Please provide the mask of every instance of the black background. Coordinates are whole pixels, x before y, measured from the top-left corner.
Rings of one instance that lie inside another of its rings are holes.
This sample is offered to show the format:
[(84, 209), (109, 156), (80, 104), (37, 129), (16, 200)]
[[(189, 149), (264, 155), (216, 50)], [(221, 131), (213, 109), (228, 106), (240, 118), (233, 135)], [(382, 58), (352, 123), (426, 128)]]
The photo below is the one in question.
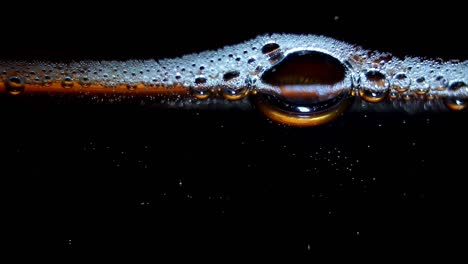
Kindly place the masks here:
[[(465, 132), (466, 113), (429, 113), (414, 115), (395, 113), (351, 113), (330, 124), (313, 128), (292, 128), (272, 123), (256, 112), (164, 110), (130, 104), (116, 105), (99, 105), (77, 102), (31, 101), (2, 96), (0, 107), (2, 114), (0, 155), (3, 219), (7, 219), (8, 244), (21, 247), (60, 249), (79, 254), (92, 251), (117, 252), (135, 250), (155, 260), (169, 257), (219, 256), (221, 260), (251, 254), (261, 256), (317, 257), (327, 249), (339, 253), (349, 250), (360, 258), (376, 252), (384, 258), (409, 253), (417, 257), (441, 253), (444, 245), (452, 245), (463, 230), (465, 159), (467, 146)], [(235, 44), (265, 33), (293, 33), (322, 34), (372, 49), (391, 52), (400, 56), (410, 55), (466, 60), (467, 54), (463, 38), (466, 26), (461, 4), (448, 4), (411, 8), (404, 3), (364, 4), (343, 7), (339, 2), (321, 3), (296, 3), (287, 1), (261, 4), (226, 2), (214, 4), (156, 3), (129, 3), (98, 7), (96, 3), (68, 3), (62, 5), (18, 3), (4, 8), (1, 59), (49, 60), (62, 61), (86, 59), (160, 59)]]

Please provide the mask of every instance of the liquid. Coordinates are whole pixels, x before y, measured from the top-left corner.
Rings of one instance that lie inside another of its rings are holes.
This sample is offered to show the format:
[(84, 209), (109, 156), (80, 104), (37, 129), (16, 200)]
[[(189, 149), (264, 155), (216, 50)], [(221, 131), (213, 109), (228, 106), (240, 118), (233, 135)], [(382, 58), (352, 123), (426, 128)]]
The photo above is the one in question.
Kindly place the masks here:
[(349, 109), (356, 111), (405, 111), (409, 112), (426, 111), (465, 110), (468, 104), (468, 62), (444, 62), (411, 58), (399, 59), (389, 54), (375, 52), (322, 36), (272, 35), (262, 36), (241, 44), (226, 47), (219, 51), (210, 51), (174, 59), (139, 61), (86, 61), (66, 63), (0, 61), (0, 92), (16, 96), (28, 94), (45, 94), (49, 95), (64, 94), (81, 98), (85, 96), (99, 100), (120, 97), (118, 101), (138, 97), (166, 107), (198, 107), (198, 101), (204, 100), (209, 104), (225, 107), (234, 103), (235, 107), (255, 104), (259, 110), (272, 120), (289, 125), (312, 126), (330, 122)]

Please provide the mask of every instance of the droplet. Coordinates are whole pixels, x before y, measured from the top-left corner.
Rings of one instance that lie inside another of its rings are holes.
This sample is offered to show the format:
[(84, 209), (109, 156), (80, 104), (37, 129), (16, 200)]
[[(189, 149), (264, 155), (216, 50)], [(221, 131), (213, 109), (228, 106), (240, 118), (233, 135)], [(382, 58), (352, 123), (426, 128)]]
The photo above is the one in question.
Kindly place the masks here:
[(228, 81), (232, 80), (236, 78), (240, 75), (240, 72), (238, 71), (230, 71), (226, 72), (223, 76), (223, 80), (227, 82)]
[(255, 62), (256, 61), (255, 58), (249, 58), (247, 61), (248, 64), (251, 64)]
[(360, 87), (359, 94), (362, 99), (368, 102), (375, 103), (380, 102), (385, 99), (389, 91), (389, 83), (384, 74), (378, 70), (373, 69), (366, 72), (366, 73), (361, 75), (360, 82)]
[(421, 78), (417, 78), (414, 87), (414, 89), (412, 89), (415, 93), (419, 95), (423, 95), (427, 93), (429, 91), (430, 87), (430, 86), (426, 81), (424, 77), (419, 77)]
[(74, 86), (74, 82), (72, 78), (68, 76), (64, 77), (64, 78), (61, 83), (62, 87), (68, 89), (72, 88)]
[(243, 98), (248, 95), (249, 91), (250, 90), (246, 87), (244, 87), (236, 89), (231, 88), (227, 86), (223, 87), (222, 86), (221, 92), (222, 96), (226, 99), (229, 100), (238, 100)]
[(442, 76), (437, 76), (434, 81), (434, 87), (432, 87), (433, 90), (442, 91), (446, 89), (448, 85), (448, 81)]
[(393, 77), (392, 84), (392, 88), (401, 93), (402, 92), (404, 92), (408, 90), (411, 84), (411, 81), (405, 73), (398, 73)]
[(9, 94), (13, 95), (17, 95), (22, 93), (23, 91), (24, 93), (25, 85), (23, 79), (18, 76), (9, 76), (6, 82), (6, 90)]

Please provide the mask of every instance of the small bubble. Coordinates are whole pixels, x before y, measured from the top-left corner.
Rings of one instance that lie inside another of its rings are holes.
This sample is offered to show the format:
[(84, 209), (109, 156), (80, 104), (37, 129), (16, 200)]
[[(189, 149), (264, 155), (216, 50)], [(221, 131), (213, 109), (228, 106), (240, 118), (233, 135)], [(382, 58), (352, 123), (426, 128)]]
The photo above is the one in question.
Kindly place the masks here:
[(415, 97), (410, 93), (406, 92), (402, 94), (401, 98), (405, 101), (409, 101), (413, 99)]
[(196, 77), (194, 82), (196, 83), (194, 84), (204, 84), (208, 81), (207, 80), (203, 75), (198, 76)]
[(446, 89), (448, 85), (448, 81), (442, 76), (437, 76), (434, 81), (434, 87), (432, 88), (433, 90), (442, 91)]
[(399, 92), (399, 93), (404, 92), (408, 90), (411, 84), (411, 80), (407, 76), (405, 73), (398, 73), (393, 77), (392, 84), (392, 88)]
[(128, 85), (127, 83), (127, 88), (129, 91), (133, 91), (137, 89), (138, 85), (135, 83), (129, 83)]
[(6, 90), (9, 94), (13, 95), (17, 95), (22, 93), (23, 91), (24, 93), (25, 85), (23, 79), (18, 76), (9, 76), (6, 82)]
[(414, 86), (414, 92), (419, 95), (423, 95), (427, 93), (429, 91), (430, 87), (428, 83), (426, 81), (424, 77), (417, 78)]
[(375, 103), (382, 101), (387, 95), (389, 91), (389, 85), (388, 81), (383, 73), (377, 70), (369, 70), (361, 76), (359, 94), (362, 99), (368, 102)]
[(72, 88), (74, 86), (74, 82), (72, 78), (68, 76), (64, 77), (64, 78), (61, 83), (62, 87), (68, 89)]
[(90, 80), (88, 76), (83, 76), (79, 78), (79, 84), (84, 87), (88, 87), (90, 84)]
[(238, 71), (228, 71), (230, 72), (226, 72), (223, 76), (223, 80), (226, 81), (226, 82), (236, 78), (240, 75), (240, 72)]
[(44, 86), (48, 86), (51, 85), (52, 81), (52, 79), (49, 75), (45, 75), (43, 79), (43, 84)]
[(280, 47), (277, 43), (271, 42), (273, 43), (268, 43), (263, 46), (261, 50), (263, 54), (268, 54), (273, 52), (279, 49)]
[(449, 90), (452, 91), (456, 91), (462, 88), (467, 88), (467, 86), (464, 82), (460, 81), (458, 81), (453, 83), (449, 86)]

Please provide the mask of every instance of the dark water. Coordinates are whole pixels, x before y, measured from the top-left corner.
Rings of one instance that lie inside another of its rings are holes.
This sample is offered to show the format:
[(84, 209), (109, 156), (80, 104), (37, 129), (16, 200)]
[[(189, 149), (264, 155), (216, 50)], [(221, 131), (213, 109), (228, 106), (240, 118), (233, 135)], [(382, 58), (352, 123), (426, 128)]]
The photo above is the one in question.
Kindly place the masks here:
[[(366, 256), (372, 251), (398, 255), (407, 251), (415, 255), (440, 252), (441, 246), (452, 243), (462, 230), (465, 191), (464, 184), (467, 142), (465, 136), (466, 113), (429, 113), (414, 115), (387, 113), (351, 113), (330, 124), (313, 128), (292, 128), (272, 123), (256, 112), (163, 110), (131, 104), (117, 105), (94, 105), (77, 102), (20, 100), (2, 96), (0, 102), (2, 115), (0, 156), (3, 219), (12, 233), (9, 245), (75, 252), (137, 250), (155, 260), (167, 255), (176, 258), (195, 255), (224, 257), (253, 255), (264, 256), (281, 255), (315, 257), (327, 249), (335, 251), (352, 250), (354, 255)], [(264, 33), (277, 32), (321, 34), (399, 55), (416, 55), (449, 59), (467, 59), (466, 46), (460, 38), (463, 19), (456, 6), (425, 11), (373, 8), (345, 12), (331, 8), (315, 12), (295, 6), (251, 8), (242, 4), (240, 8), (206, 11), (204, 5), (162, 12), (140, 7), (121, 7), (122, 16), (85, 6), (71, 12), (69, 17), (41, 16), (32, 11), (28, 20), (32, 28), (15, 31), (15, 42), (5, 42), (0, 54), (2, 59), (48, 59), (60, 61), (83, 59), (140, 59), (172, 57), (240, 42)], [(53, 25), (63, 22), (68, 30), (57, 29)], [(81, 13), (90, 19), (72, 19)]]

